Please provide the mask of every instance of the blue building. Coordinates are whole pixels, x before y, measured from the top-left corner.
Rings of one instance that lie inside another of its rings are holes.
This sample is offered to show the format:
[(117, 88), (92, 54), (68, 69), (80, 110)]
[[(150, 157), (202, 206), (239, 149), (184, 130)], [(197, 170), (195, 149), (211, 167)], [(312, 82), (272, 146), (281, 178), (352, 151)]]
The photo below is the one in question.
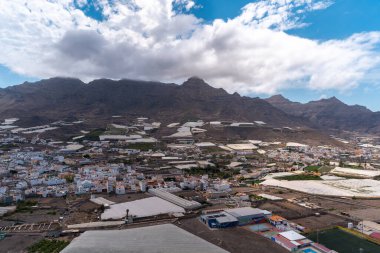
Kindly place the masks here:
[(266, 219), (270, 216), (272, 215), (272, 213), (268, 211), (250, 207), (243, 207), (241, 208), (228, 209), (224, 211), (239, 220), (238, 221), (238, 225), (241, 226), (251, 224), (259, 223)]
[(260, 223), (265, 220), (273, 214), (268, 211), (250, 207), (244, 207), (242, 208), (226, 209), (225, 211), (221, 211), (216, 213), (202, 215), (200, 219), (211, 228), (224, 228), (238, 226), (244, 226), (244, 225)]
[(220, 212), (218, 213), (209, 214), (203, 215), (201, 217), (201, 221), (208, 225), (211, 228), (224, 228), (233, 227), (237, 226), (239, 222), (238, 221), (236, 218), (229, 214), (225, 212)]

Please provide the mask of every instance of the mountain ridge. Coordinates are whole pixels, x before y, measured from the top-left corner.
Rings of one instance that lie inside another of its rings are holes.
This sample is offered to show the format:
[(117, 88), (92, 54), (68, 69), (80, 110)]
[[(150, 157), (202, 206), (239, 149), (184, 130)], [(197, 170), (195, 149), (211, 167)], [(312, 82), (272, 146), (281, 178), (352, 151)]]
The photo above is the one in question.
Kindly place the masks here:
[(287, 114), (273, 106), (264, 100), (257, 98), (242, 97), (237, 94), (229, 94), (224, 89), (212, 87), (200, 78), (191, 77), (181, 85), (170, 83), (124, 79), (120, 80), (100, 79), (85, 83), (78, 79), (68, 78), (51, 78), (32, 83), (25, 83), (0, 90), (0, 114), (2, 118), (19, 117), (26, 125), (52, 121), (66, 118), (103, 117), (111, 115), (141, 115), (151, 117), (157, 117), (167, 120), (197, 119), (248, 121), (263, 121), (275, 126), (308, 126), (308, 122), (302, 119)]
[(266, 101), (270, 103), (274, 106), (290, 115), (301, 117), (311, 122), (317, 127), (321, 129), (344, 131), (355, 131), (365, 133), (380, 133), (380, 113), (371, 111), (370, 109), (360, 105), (348, 105), (343, 102), (334, 96), (334, 97), (312, 101), (305, 103), (294, 102), (287, 99), (280, 95), (276, 95), (266, 99)]
[(303, 127), (317, 129), (324, 132), (335, 131), (353, 131), (367, 133), (380, 133), (380, 113), (371, 111), (365, 107), (357, 105), (353, 106), (347, 105), (335, 97), (305, 103), (293, 102), (281, 95), (276, 95), (266, 99), (255, 98), (243, 96), (237, 93), (230, 94), (222, 88), (215, 88), (198, 77), (191, 77), (181, 84), (125, 79), (118, 80), (102, 79), (97, 79), (87, 83), (75, 78), (68, 78), (56, 77), (31, 83), (27, 82), (22, 84), (0, 89), (0, 115), (1, 119), (16, 117), (21, 118), (20, 122), (26, 126), (42, 123), (47, 123), (61, 119), (102, 118), (112, 115), (139, 116), (156, 117), (166, 121), (174, 121), (195, 119), (241, 121), (264, 121), (275, 127)]

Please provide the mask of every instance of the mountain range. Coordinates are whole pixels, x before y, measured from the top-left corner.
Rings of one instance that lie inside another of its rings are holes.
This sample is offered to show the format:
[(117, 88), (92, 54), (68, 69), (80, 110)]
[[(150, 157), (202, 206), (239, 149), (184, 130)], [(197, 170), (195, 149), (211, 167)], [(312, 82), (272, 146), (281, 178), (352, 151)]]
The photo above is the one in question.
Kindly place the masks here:
[(191, 77), (181, 85), (169, 83), (129, 80), (125, 79), (116, 81), (107, 79), (98, 79), (86, 84), (79, 79), (67, 78), (51, 78), (32, 83), (26, 82), (22, 84), (0, 89), (0, 119), (15, 117), (20, 118), (20, 125), (30, 126), (60, 120), (100, 119), (109, 117), (113, 115), (120, 115), (128, 117), (145, 116), (164, 122), (201, 119), (206, 120), (247, 121), (263, 121), (274, 127), (302, 127), (329, 131), (336, 130), (356, 131), (366, 133), (380, 133), (380, 113), (371, 111), (361, 106), (350, 106), (343, 103), (336, 98), (324, 99), (303, 104), (291, 101), (279, 95), (264, 99), (241, 96), (237, 93), (231, 94), (220, 88), (214, 88), (198, 77)]
[(275, 107), (285, 112), (290, 115), (303, 118), (311, 122), (314, 127), (317, 128), (329, 131), (353, 131), (361, 133), (380, 133), (380, 112), (373, 112), (365, 107), (358, 105), (348, 105), (342, 102), (335, 97), (313, 101), (304, 104), (290, 101), (281, 95), (275, 95), (265, 100)]
[(169, 83), (137, 81), (133, 80), (122, 80), (116, 81), (105, 79), (96, 80), (87, 84), (77, 79), (63, 78), (53, 78), (32, 83), (25, 83), (0, 90), (0, 116), (3, 118), (16, 117), (21, 119), (21, 123), (29, 125), (52, 122), (57, 120), (108, 117), (112, 115), (152, 117), (163, 122), (200, 119), (209, 120), (216, 120), (263, 121), (275, 126), (289, 126), (304, 125), (308, 123), (299, 117), (291, 116), (273, 106), (264, 100), (257, 98), (242, 97), (236, 93), (231, 95), (224, 90), (211, 87), (201, 79), (194, 77), (189, 79), (181, 85)]

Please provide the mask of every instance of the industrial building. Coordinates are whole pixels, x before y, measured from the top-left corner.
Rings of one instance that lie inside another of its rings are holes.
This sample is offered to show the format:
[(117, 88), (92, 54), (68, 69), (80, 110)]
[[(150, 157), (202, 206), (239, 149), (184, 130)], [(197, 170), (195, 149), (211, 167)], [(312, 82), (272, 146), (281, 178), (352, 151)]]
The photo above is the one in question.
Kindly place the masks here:
[(242, 143), (238, 144), (228, 144), (227, 147), (235, 151), (250, 151), (258, 149), (258, 147), (250, 143)]
[(237, 226), (239, 223), (238, 219), (231, 215), (226, 212), (220, 212), (218, 213), (210, 214), (206, 214), (201, 216), (201, 221), (206, 224), (211, 228), (224, 228)]
[(228, 209), (224, 211), (237, 219), (238, 221), (238, 225), (241, 226), (260, 222), (264, 220), (268, 217), (271, 216), (271, 212), (264, 210), (263, 210), (256, 208), (247, 207), (244, 207), (240, 208)]
[(121, 230), (109, 230), (87, 231), (72, 241), (61, 253), (88, 253), (86, 252), (97, 253), (111, 252), (116, 253), (142, 253), (146, 252), (163, 253), (197, 253), (201, 252), (214, 253), (227, 253), (227, 251), (196, 236), (172, 224), (163, 224), (165, 225), (160, 225)]
[(379, 176), (380, 176), (380, 171), (376, 170), (371, 170), (357, 169), (349, 168), (335, 167), (334, 169), (329, 172), (331, 173), (338, 176), (342, 176), (358, 178), (373, 178)]
[(195, 201), (190, 201), (177, 196), (173, 194), (162, 189), (149, 189), (149, 193), (150, 193), (158, 197), (170, 202), (187, 210), (193, 210), (201, 207), (201, 204)]
[(131, 216), (135, 218), (151, 217), (157, 215), (166, 214), (185, 213), (185, 210), (183, 208), (172, 203), (157, 197), (152, 197), (128, 202), (110, 205), (110, 208), (105, 210), (101, 215), (101, 220), (118, 220), (124, 218), (126, 215), (126, 210), (128, 209)]
[(255, 208), (247, 207), (241, 208), (236, 208), (209, 214), (205, 214), (201, 216), (200, 220), (211, 228), (224, 228), (238, 226), (243, 226), (245, 225), (259, 223), (267, 219), (271, 216), (271, 212)]

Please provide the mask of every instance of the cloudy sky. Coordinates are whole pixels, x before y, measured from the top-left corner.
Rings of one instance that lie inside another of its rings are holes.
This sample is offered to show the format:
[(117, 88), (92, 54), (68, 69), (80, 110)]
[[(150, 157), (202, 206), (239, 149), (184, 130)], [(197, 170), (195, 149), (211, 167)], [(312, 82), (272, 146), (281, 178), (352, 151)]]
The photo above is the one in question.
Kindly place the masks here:
[(199, 76), (214, 86), (245, 95), (265, 97), (280, 93), (293, 100), (304, 102), (334, 96), (349, 104), (362, 104), (373, 110), (380, 110), (380, 23), (380, 1), (366, 0), (154, 0), (0, 0), (0, 87), (56, 76), (77, 77), (87, 82), (97, 78), (127, 78), (173, 82), (179, 83), (191, 76)]

